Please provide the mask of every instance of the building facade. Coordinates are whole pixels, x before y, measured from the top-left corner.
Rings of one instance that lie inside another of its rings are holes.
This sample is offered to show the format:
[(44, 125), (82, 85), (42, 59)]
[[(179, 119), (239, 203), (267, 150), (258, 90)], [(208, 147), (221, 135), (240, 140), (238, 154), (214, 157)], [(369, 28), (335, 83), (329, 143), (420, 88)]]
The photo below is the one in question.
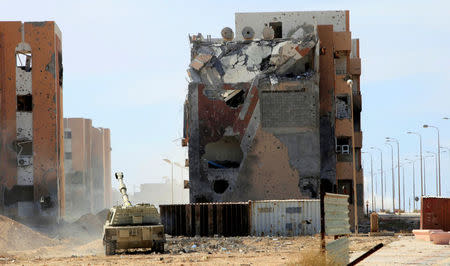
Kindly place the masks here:
[(353, 211), (353, 191), (356, 186), (359, 217), (363, 215), (363, 178), (361, 164), (362, 133), (360, 125), (361, 99), (360, 86), (361, 62), (359, 56), (359, 39), (351, 39), (349, 11), (318, 11), (307, 12), (237, 13), (235, 19), (235, 34), (229, 27), (222, 30), (222, 39), (204, 38), (201, 34), (190, 36), (191, 46), (191, 62), (188, 73), (191, 80), (185, 105), (184, 139), (182, 143), (189, 146), (190, 202), (237, 201), (273, 199), (318, 198), (321, 184), (326, 191), (349, 194)]
[(4, 214), (19, 220), (24, 220), (56, 222), (64, 215), (64, 174), (63, 157), (64, 153), (63, 138), (63, 128), (62, 87), (63, 77), (61, 33), (54, 21), (38, 22), (15, 22), (0, 22), (0, 213)]
[(92, 126), (92, 120), (81, 118), (64, 118), (64, 135), (65, 147), (64, 162), (65, 166), (66, 208), (66, 214), (65, 219), (70, 220), (76, 219), (82, 215), (88, 213), (95, 213), (105, 208), (109, 208), (112, 204), (111, 171), (111, 147), (110, 130), (106, 128), (96, 128)]

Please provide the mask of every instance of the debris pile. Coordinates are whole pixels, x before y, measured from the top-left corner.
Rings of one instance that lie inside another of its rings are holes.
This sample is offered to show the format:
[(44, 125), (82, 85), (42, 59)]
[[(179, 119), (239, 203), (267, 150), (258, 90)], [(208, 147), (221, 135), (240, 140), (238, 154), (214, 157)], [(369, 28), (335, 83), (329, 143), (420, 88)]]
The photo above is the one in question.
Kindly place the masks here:
[(42, 234), (37, 232), (26, 226), (9, 218), (0, 215), (0, 251), (23, 250), (35, 249), (44, 246), (54, 246), (60, 243), (58, 241), (50, 238)]
[(199, 39), (191, 39), (193, 44), (192, 55), (192, 61), (188, 70), (188, 74), (192, 82), (216, 86), (223, 84), (240, 83), (252, 82), (254, 78), (261, 74), (270, 74), (289, 77), (305, 77), (303, 73), (307, 73), (310, 78), (314, 72), (311, 63), (315, 54), (315, 48), (318, 41), (316, 26), (310, 25), (304, 25), (297, 30), (292, 38), (286, 39), (261, 40), (245, 41), (240, 42), (206, 41)]

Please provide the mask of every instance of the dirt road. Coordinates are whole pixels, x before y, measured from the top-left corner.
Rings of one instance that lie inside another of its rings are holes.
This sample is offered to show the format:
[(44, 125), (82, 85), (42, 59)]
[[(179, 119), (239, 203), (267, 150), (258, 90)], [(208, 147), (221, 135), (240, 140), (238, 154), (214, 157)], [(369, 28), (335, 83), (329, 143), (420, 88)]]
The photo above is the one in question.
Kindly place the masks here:
[[(293, 264), (298, 261), (304, 256), (314, 256), (318, 250), (320, 240), (316, 237), (243, 237), (221, 238), (181, 238), (168, 238), (165, 254), (147, 254), (140, 252), (122, 254), (105, 257), (101, 239), (82, 245), (72, 245), (66, 240), (55, 246), (42, 247), (35, 249), (18, 251), (12, 250), (0, 256), (0, 263), (10, 264), (31, 265), (110, 265), (116, 264), (123, 265), (148, 265), (159, 264), (182, 265), (195, 265), (199, 264), (208, 265), (214, 264), (219, 265), (280, 265)], [(351, 247), (352, 252), (364, 251), (381, 242), (387, 244), (397, 239), (392, 237), (378, 237), (374, 238), (362, 237), (351, 238)]]

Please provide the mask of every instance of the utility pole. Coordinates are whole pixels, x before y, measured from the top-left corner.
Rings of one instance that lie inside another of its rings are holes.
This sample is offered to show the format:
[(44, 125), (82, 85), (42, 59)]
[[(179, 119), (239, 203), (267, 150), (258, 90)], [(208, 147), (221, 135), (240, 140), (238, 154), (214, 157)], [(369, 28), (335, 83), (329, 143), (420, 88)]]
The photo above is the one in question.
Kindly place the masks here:
[(394, 165), (394, 160), (393, 155), (394, 157), (393, 150), (393, 146), (389, 143), (384, 143), (389, 146), (390, 146), (391, 150), (391, 155), (392, 167), (391, 171), (392, 169), (392, 206), (393, 210), (392, 210), (395, 215), (395, 182)]
[(438, 180), (438, 196), (441, 196), (441, 179), (440, 162), (440, 135), (439, 128), (435, 126), (427, 125), (423, 125), (423, 128), (433, 128), (437, 130), (437, 140), (438, 144), (437, 155), (437, 162)]
[(398, 197), (399, 213), (400, 215), (401, 203), (401, 186), (400, 181), (401, 183), (400, 176), (400, 158), (399, 154), (400, 154), (399, 142), (398, 140), (394, 138), (386, 137), (387, 141), (394, 142), (396, 142), (397, 146), (397, 157), (398, 175)]
[(380, 155), (381, 169), (381, 208), (384, 212), (384, 200), (383, 183), (383, 154), (381, 149), (380, 148), (372, 147), (369, 149), (376, 149), (380, 151)]

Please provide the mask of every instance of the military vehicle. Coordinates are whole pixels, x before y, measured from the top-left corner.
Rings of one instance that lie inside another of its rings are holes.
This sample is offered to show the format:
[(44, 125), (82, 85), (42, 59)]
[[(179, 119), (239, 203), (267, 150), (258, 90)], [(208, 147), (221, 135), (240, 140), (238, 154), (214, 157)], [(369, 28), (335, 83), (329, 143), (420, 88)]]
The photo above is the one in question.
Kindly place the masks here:
[(132, 205), (126, 192), (127, 190), (123, 180), (123, 173), (119, 172), (114, 174), (119, 183), (119, 190), (122, 195), (123, 202), (122, 206), (116, 206), (110, 209), (103, 231), (103, 242), (106, 255), (114, 255), (118, 250), (141, 249), (150, 249), (157, 252), (164, 252), (164, 247), (165, 239), (164, 228), (161, 222), (160, 216), (155, 206), (151, 204), (140, 204)]

